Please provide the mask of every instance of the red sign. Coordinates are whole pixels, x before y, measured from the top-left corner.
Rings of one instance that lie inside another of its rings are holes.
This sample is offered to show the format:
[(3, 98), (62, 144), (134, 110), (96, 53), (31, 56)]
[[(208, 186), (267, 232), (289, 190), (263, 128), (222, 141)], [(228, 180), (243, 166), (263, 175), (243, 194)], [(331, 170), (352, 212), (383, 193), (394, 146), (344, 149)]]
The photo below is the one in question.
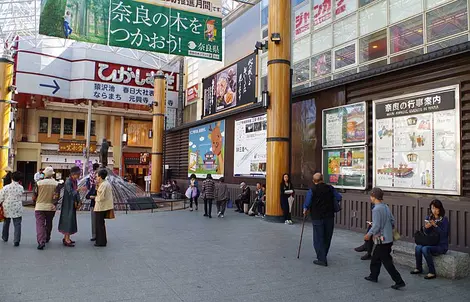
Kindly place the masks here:
[(194, 102), (198, 97), (198, 84), (195, 85), (190, 87), (186, 90), (186, 104), (188, 105)]
[[(103, 62), (95, 62), (95, 77), (94, 81), (132, 86), (147, 88), (153, 88), (154, 84), (153, 74), (157, 74), (157, 70), (132, 66)], [(163, 71), (167, 80), (168, 90), (178, 92), (178, 73), (166, 71)]]
[(303, 6), (303, 7), (296, 11), (295, 14), (295, 33), (294, 38), (296, 39), (301, 37), (309, 33), (310, 29), (310, 11), (309, 6)]
[(331, 22), (331, 1), (333, 0), (314, 0), (314, 5), (313, 9), (314, 17), (314, 25), (316, 26), (320, 25), (324, 25)]

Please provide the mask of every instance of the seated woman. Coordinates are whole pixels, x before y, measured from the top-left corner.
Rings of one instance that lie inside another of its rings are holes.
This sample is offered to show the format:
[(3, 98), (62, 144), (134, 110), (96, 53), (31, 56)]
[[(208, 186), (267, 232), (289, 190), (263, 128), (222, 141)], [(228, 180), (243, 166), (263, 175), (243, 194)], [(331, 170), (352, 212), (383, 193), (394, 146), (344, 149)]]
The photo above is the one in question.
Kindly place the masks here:
[(437, 275), (434, 267), (433, 256), (445, 254), (448, 250), (448, 234), (449, 222), (445, 214), (445, 210), (441, 201), (435, 199), (430, 204), (431, 215), (426, 218), (424, 228), (424, 233), (430, 233), (437, 230), (440, 239), (438, 244), (434, 246), (425, 246), (417, 245), (415, 249), (416, 267), (410, 274), (419, 274), (423, 272), (422, 261), (423, 255), (429, 268), (429, 273), (425, 277), (425, 279), (435, 279)]

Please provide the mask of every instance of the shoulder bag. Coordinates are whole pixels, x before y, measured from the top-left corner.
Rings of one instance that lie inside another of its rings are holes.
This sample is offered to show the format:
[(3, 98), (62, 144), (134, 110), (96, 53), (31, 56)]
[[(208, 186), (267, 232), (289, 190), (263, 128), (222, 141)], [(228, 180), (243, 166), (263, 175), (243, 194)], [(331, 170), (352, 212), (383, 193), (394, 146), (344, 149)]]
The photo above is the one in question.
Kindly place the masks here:
[(438, 245), (440, 240), (440, 236), (438, 232), (433, 228), (429, 233), (426, 233), (422, 227), (421, 230), (415, 232), (414, 236), (416, 245), (427, 246), (434, 246)]

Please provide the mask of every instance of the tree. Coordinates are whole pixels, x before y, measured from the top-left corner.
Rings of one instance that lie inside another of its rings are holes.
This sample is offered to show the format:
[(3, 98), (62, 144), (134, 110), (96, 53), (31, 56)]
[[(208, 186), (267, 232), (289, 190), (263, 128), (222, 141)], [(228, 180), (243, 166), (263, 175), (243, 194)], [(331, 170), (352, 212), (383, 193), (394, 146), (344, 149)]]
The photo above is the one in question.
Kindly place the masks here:
[(50, 36), (65, 38), (64, 28), (63, 24), (66, 4), (66, 0), (47, 0), (43, 7), (40, 17), (39, 33), (43, 35)]

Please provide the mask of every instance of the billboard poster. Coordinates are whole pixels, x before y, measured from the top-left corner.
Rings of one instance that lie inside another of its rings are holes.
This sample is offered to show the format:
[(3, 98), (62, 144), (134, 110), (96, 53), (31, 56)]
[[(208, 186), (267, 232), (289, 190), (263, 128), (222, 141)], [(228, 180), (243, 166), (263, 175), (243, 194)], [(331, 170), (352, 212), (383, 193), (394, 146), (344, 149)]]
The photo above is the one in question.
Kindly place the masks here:
[(206, 116), (242, 105), (253, 103), (256, 98), (256, 54), (253, 53), (219, 72), (203, 79), (204, 116)]
[(314, 28), (316, 29), (331, 23), (332, 21), (332, 17), (331, 13), (332, 9), (332, 1), (334, 0), (313, 0), (313, 16)]
[(323, 147), (335, 147), (356, 144), (364, 144), (366, 139), (366, 125), (367, 121), (366, 116), (366, 104), (363, 102), (355, 104), (347, 105), (323, 110)]
[(298, 39), (310, 33), (310, 5), (306, 5), (301, 7), (295, 11), (295, 18), (294, 39)]
[(199, 93), (198, 88), (199, 90), (199, 84), (196, 84), (186, 89), (186, 105), (189, 105), (194, 103), (199, 97)]
[(373, 138), (374, 146), (374, 184), (386, 190), (436, 194), (460, 195), (460, 189), (460, 132), (460, 113), (458, 107), (458, 87), (451, 86), (401, 97), (374, 101), (374, 134)]
[(222, 61), (222, 6), (220, 0), (190, 0), (184, 1), (162, 0), (101, 0), (87, 1), (65, 0), (43, 0), (39, 29), (39, 34), (84, 42), (184, 56), (189, 56)]
[(325, 182), (338, 188), (361, 189), (366, 189), (366, 156), (367, 148), (361, 145), (360, 147), (325, 149), (323, 149), (323, 173)]
[(218, 179), (224, 176), (224, 164), (225, 142), (225, 121), (221, 120), (193, 128), (189, 129), (188, 174), (188, 178), (191, 174), (195, 174), (197, 178), (204, 178), (210, 173), (214, 179)]
[(234, 176), (257, 177), (265, 177), (266, 173), (266, 167), (267, 151), (266, 147), (267, 127), (267, 114), (235, 121), (234, 156)]

